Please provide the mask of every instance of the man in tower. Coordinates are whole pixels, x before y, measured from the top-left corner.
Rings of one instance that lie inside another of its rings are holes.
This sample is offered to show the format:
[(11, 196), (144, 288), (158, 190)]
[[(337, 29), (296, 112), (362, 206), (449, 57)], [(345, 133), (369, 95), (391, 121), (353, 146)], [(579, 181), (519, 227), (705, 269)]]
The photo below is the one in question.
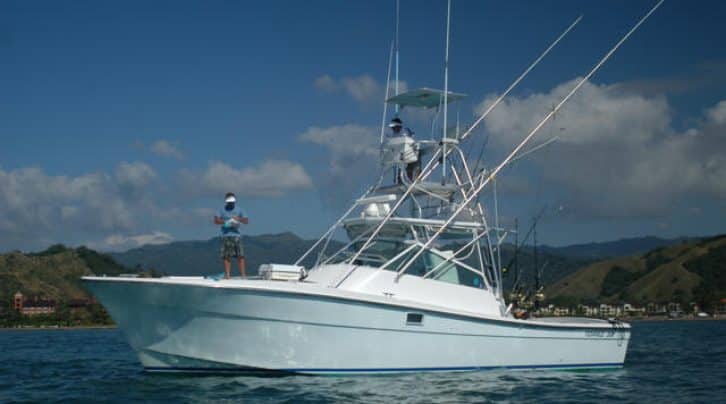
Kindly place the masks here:
[[(402, 121), (399, 117), (394, 117), (389, 125), (391, 129), (390, 137), (393, 138), (403, 136), (405, 136), (413, 138), (413, 132), (408, 128), (403, 128)], [(405, 169), (408, 180), (413, 181), (417, 177), (420, 172), (420, 154), (417, 149), (414, 153), (416, 156), (414, 161), (407, 163)], [(395, 182), (399, 183), (398, 173), (396, 173)]]
[(412, 137), (413, 135), (412, 131), (408, 128), (403, 128), (402, 121), (399, 117), (395, 117), (390, 121), (392, 122), (388, 125), (390, 129), (391, 127), (391, 132), (390, 137), (408, 136)]
[(390, 137), (396, 137), (401, 136), (402, 124), (402, 122), (400, 118), (396, 117), (391, 120), (391, 123), (388, 125), (390, 129), (391, 127), (391, 132)]

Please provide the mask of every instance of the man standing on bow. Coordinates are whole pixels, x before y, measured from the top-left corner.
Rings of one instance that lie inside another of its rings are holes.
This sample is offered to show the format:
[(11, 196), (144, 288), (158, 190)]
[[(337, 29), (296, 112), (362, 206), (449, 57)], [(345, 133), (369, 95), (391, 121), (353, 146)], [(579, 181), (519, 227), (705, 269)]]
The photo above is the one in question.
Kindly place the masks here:
[(221, 244), (220, 255), (224, 263), (225, 275), (225, 279), (229, 279), (231, 270), (231, 258), (236, 256), (241, 276), (244, 278), (246, 274), (244, 249), (241, 239), (240, 226), (243, 224), (248, 224), (248, 218), (242, 209), (236, 206), (236, 198), (234, 194), (230, 192), (225, 195), (225, 206), (214, 218), (214, 223), (221, 226)]

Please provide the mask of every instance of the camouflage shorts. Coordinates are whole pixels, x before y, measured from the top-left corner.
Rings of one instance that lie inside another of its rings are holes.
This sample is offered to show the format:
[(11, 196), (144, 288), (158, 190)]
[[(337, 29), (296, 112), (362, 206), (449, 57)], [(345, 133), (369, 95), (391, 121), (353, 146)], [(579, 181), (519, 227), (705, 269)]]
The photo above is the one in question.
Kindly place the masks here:
[(228, 259), (232, 257), (244, 257), (244, 250), (242, 242), (240, 237), (222, 237), (220, 252), (220, 257), (223, 259)]

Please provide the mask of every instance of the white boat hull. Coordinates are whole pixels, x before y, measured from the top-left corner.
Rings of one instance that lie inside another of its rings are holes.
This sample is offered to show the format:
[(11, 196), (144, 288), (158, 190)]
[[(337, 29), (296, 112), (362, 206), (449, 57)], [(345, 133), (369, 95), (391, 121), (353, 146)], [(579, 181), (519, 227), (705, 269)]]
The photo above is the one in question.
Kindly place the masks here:
[[(137, 352), (145, 369), (150, 371), (219, 372), (252, 371), (333, 374), (438, 371), (466, 371), (490, 369), (569, 368), (615, 368), (623, 366), (630, 335), (629, 325), (609, 325), (605, 322), (571, 323), (567, 325), (508, 319), (489, 319), (380, 301), (357, 301), (341, 295), (307, 293), (286, 289), (286, 282), (262, 281), (245, 281), (245, 287), (220, 287), (224, 282), (196, 285), (149, 280), (120, 280), (116, 278), (84, 278), (86, 285), (104, 305)], [(407, 324), (407, 313), (423, 313), (421, 324)]]

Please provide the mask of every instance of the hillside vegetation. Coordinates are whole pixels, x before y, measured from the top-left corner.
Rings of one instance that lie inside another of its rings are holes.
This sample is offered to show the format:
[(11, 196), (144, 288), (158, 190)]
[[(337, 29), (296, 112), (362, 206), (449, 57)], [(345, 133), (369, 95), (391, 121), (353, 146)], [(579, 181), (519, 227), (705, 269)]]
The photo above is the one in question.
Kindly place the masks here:
[(565, 256), (574, 258), (601, 259), (642, 254), (657, 248), (676, 245), (689, 240), (685, 238), (665, 239), (652, 236), (625, 238), (612, 241), (578, 244), (561, 247), (557, 247), (541, 246), (542, 251), (548, 251), (561, 256)]
[[(11, 252), (0, 256), (0, 327), (55, 325), (69, 326), (74, 325), (107, 325), (113, 322), (100, 304), (93, 302), (88, 292), (82, 287), (80, 278), (85, 275), (107, 274), (114, 275), (131, 272), (131, 270), (119, 264), (106, 254), (102, 254), (84, 247), (74, 249), (59, 245), (55, 245), (42, 252), (27, 254), (19, 252)], [(19, 291), (24, 295), (26, 307), (38, 299), (48, 302), (55, 307), (55, 313), (30, 316), (23, 316), (12, 308), (14, 294)]]
[(55, 245), (42, 252), (27, 254), (16, 252), (0, 255), (0, 301), (7, 302), (18, 291), (27, 296), (40, 296), (55, 300), (65, 300), (89, 298), (88, 294), (80, 284), (80, 277), (86, 275), (102, 274), (115, 275), (131, 272), (131, 270), (117, 263), (108, 254), (102, 254), (84, 247), (74, 249), (59, 245)]
[(551, 285), (546, 292), (550, 299), (573, 299), (584, 303), (605, 302), (615, 303), (619, 302), (640, 303), (657, 302), (661, 303), (672, 302), (688, 303), (693, 301), (705, 308), (711, 307), (719, 298), (726, 297), (726, 235), (699, 240), (684, 241), (679, 244), (667, 247), (660, 247), (642, 255), (617, 258), (593, 263)]

